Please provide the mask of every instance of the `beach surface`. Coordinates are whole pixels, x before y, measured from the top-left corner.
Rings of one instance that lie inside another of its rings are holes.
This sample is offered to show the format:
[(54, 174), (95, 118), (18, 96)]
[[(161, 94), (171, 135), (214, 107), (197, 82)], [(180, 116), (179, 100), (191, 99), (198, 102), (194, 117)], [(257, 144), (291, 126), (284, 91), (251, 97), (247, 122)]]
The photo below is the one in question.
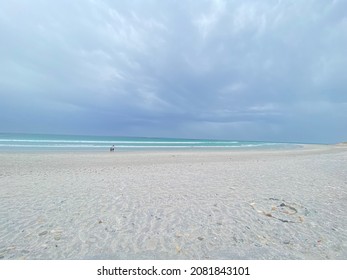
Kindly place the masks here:
[(296, 149), (284, 150), (173, 151), (159, 152), (64, 152), (0, 153), (0, 259), (347, 259), (347, 145), (308, 145)]

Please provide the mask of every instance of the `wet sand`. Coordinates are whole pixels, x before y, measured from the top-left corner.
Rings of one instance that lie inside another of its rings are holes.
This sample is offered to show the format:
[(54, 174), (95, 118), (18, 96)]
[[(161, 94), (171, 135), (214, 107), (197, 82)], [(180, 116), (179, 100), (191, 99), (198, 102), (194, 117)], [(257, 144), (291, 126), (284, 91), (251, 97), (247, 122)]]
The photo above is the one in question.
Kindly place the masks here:
[(200, 151), (85, 153), (0, 153), (0, 259), (347, 259), (347, 145), (331, 146), (307, 146), (292, 150), (244, 151), (228, 151), (204, 152)]

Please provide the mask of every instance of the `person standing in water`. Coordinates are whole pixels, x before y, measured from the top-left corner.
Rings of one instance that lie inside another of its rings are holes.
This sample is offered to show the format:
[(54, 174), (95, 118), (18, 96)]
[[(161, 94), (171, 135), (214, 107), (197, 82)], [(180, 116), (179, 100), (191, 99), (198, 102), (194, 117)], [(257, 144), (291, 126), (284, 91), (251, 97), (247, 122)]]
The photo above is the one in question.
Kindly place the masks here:
[(110, 147), (110, 152), (114, 152), (115, 149), (113, 144), (111, 148)]

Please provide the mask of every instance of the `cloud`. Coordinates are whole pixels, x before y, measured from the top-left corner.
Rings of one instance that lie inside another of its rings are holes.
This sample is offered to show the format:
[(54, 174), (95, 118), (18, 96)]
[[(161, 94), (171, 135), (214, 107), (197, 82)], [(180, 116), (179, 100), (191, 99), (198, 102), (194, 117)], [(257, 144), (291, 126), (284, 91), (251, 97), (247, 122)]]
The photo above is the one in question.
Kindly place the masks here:
[(225, 13), (225, 9), (226, 5), (225, 1), (219, 0), (215, 0), (210, 3), (208, 3), (209, 6), (207, 12), (200, 14), (197, 18), (193, 20), (194, 25), (198, 28), (199, 32), (204, 39), (206, 39), (206, 38), (216, 25), (218, 22), (221, 16)]
[[(0, 125), (0, 131), (70, 132), (155, 136), (226, 138), (257, 140), (326, 142), (344, 140), (347, 136), (346, 121), (347, 83), (344, 74), (347, 63), (347, 17), (343, 11), (347, 9), (346, 1), (250, 1), (186, 1), (182, 2), (160, 1), (53, 1), (37, 0), (26, 2), (0, 0), (0, 30), (3, 42), (0, 46), (0, 98), (0, 118), (7, 120)], [(23, 115), (27, 115), (25, 125), (19, 121)], [(312, 130), (324, 124), (319, 133)]]

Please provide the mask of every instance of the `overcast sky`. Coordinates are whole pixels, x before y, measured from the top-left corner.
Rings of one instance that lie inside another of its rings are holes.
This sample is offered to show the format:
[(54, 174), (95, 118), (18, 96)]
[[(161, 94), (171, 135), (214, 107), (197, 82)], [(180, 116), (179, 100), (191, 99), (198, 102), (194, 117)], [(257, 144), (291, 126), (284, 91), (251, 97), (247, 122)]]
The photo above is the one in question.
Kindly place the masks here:
[(288, 0), (172, 1), (158, 0), (124, 1), (102, 0), (0, 0), (0, 132), (37, 132), (44, 133), (201, 138), (332, 143), (347, 140), (347, 0)]

